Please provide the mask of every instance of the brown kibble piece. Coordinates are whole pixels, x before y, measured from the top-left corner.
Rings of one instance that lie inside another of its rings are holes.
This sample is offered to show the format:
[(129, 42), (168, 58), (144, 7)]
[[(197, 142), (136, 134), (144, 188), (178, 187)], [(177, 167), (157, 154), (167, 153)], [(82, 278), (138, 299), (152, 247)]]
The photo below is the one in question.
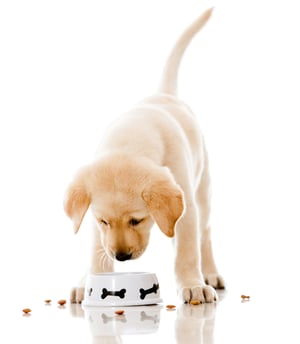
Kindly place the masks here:
[(124, 314), (124, 310), (118, 310), (114, 312), (116, 313), (114, 314), (119, 315), (123, 315)]
[(168, 304), (170, 305), (166, 305), (166, 308), (169, 309), (174, 309), (177, 307), (174, 305)]
[(27, 308), (26, 308), (22, 310), (23, 312), (23, 313), (27, 314), (31, 312), (31, 309)]
[(245, 299), (249, 300), (250, 298), (250, 296), (245, 295), (241, 295), (241, 297), (243, 300), (247, 300)]
[(43, 301), (47, 304), (50, 304), (51, 302), (51, 300), (49, 299), (47, 299)]
[(199, 305), (202, 303), (198, 300), (191, 300), (190, 303), (192, 305)]
[(62, 306), (66, 304), (66, 300), (59, 300), (58, 303), (61, 307)]

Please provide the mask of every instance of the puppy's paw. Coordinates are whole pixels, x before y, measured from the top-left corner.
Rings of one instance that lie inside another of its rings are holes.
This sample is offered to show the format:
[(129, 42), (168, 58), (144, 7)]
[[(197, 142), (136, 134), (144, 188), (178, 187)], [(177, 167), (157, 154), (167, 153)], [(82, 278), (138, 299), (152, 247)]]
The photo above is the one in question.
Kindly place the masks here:
[(204, 275), (205, 281), (206, 284), (214, 288), (215, 289), (225, 289), (225, 282), (222, 276), (221, 276), (217, 273), (209, 273)]
[(70, 302), (73, 303), (79, 303), (79, 304), (83, 301), (84, 297), (85, 288), (81, 287), (73, 287), (70, 294)]
[(180, 297), (184, 303), (188, 303), (192, 300), (196, 301), (200, 301), (200, 303), (211, 303), (218, 300), (218, 297), (216, 292), (215, 289), (208, 285), (195, 285), (197, 286), (188, 287), (184, 287), (179, 291), (180, 295)]

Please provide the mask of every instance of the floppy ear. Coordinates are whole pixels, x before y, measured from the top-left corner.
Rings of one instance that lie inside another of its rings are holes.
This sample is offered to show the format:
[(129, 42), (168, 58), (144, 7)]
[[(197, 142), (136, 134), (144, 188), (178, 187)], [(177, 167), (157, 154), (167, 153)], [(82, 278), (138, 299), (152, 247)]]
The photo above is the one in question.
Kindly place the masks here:
[(78, 177), (69, 187), (66, 192), (65, 196), (64, 205), (64, 209), (69, 218), (73, 221), (74, 228), (74, 232), (77, 233), (79, 229), (85, 214), (90, 204), (91, 199), (89, 194), (87, 192), (84, 184)]
[(159, 227), (163, 233), (169, 237), (173, 237), (175, 233), (175, 225), (178, 220), (183, 213), (184, 209), (184, 205), (183, 196), (182, 192), (179, 187), (174, 184), (171, 180), (167, 179), (165, 180), (155, 181), (148, 186), (142, 193), (142, 197), (145, 202), (150, 213)]

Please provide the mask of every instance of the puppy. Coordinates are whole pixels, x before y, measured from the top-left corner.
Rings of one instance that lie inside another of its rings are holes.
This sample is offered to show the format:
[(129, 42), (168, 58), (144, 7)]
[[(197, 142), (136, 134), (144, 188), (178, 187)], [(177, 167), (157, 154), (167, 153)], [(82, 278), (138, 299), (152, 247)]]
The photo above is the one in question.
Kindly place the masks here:
[[(203, 138), (195, 117), (188, 106), (177, 98), (177, 75), (182, 56), (193, 37), (205, 24), (211, 15), (211, 9), (205, 12), (184, 32), (175, 45), (167, 61), (159, 90), (155, 95), (142, 101), (113, 124), (108, 130), (97, 151), (95, 160), (79, 170), (66, 192), (64, 205), (65, 211), (72, 221), (75, 233), (78, 231), (86, 212), (90, 206), (94, 221), (93, 229), (94, 235), (91, 270), (92, 273), (113, 271), (114, 258), (120, 261), (136, 259), (142, 255), (148, 244), (151, 227), (155, 222), (163, 233), (174, 240), (175, 258), (175, 270), (178, 292), (183, 302), (198, 300), (202, 303), (217, 301), (216, 288), (224, 288), (224, 281), (218, 272), (214, 261), (211, 244), (209, 219), (210, 211), (210, 181), (207, 154)], [(84, 284), (72, 290), (71, 297), (72, 302), (80, 303), (84, 297)]]

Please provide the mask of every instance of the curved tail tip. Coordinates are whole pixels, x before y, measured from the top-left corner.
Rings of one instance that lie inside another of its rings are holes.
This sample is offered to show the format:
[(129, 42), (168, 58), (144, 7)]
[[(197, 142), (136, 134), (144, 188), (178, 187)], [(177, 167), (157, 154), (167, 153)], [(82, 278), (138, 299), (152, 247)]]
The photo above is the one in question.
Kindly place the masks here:
[(211, 16), (213, 11), (214, 11), (214, 7), (210, 7), (212, 8), (207, 9), (204, 14), (207, 18), (207, 19)]

